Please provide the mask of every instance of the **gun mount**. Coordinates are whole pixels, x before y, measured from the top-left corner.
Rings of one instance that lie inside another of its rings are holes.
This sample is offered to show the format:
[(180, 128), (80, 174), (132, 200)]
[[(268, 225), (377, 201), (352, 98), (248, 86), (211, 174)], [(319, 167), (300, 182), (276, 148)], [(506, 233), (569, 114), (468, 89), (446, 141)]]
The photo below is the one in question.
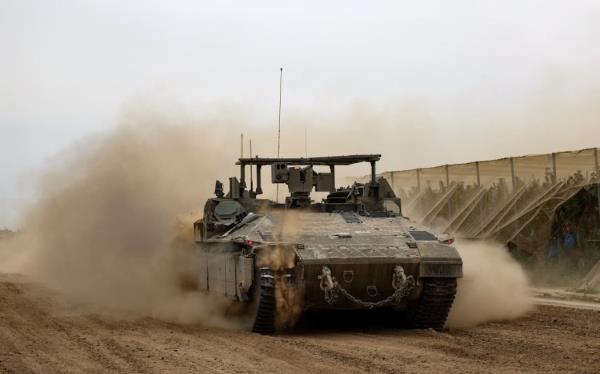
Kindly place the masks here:
[[(364, 211), (365, 206), (369, 206), (373, 211), (384, 211), (384, 206), (377, 206), (384, 198), (392, 201), (385, 203), (389, 206), (398, 205), (390, 211), (401, 215), (400, 200), (394, 197), (391, 188), (384, 179), (379, 180), (376, 175), (376, 164), (382, 156), (378, 154), (297, 158), (240, 158), (236, 163), (240, 168), (240, 180), (234, 177), (229, 180), (230, 191), (226, 197), (234, 199), (256, 199), (258, 195), (263, 194), (262, 183), (262, 168), (269, 165), (271, 169), (271, 182), (275, 184), (287, 184), (290, 195), (286, 197), (283, 207), (290, 208), (310, 208), (312, 202), (310, 198), (311, 192), (329, 192), (328, 197), (321, 204), (312, 205), (312, 208), (328, 211), (339, 210), (353, 210), (359, 212)], [(355, 183), (352, 187), (346, 187), (336, 188), (336, 166), (346, 166), (363, 162), (371, 163), (371, 180), (366, 184)], [(256, 174), (256, 189), (247, 189), (246, 176), (246, 166), (255, 166)], [(215, 192), (218, 198), (223, 192), (221, 182), (217, 181)], [(317, 172), (313, 166), (329, 166), (329, 172)], [(281, 207), (278, 203), (274, 202), (273, 207)]]

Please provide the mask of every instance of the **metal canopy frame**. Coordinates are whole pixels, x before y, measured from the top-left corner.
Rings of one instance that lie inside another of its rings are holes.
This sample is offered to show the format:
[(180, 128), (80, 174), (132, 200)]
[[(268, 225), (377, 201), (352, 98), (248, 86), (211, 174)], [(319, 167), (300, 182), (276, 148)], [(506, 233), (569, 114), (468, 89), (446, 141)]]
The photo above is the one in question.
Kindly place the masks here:
[(331, 192), (335, 192), (335, 166), (339, 165), (344, 166), (350, 165), (362, 162), (369, 162), (371, 166), (371, 182), (372, 186), (376, 186), (376, 162), (381, 159), (381, 154), (368, 154), (364, 155), (355, 155), (335, 156), (317, 157), (283, 158), (279, 157), (275, 158), (262, 158), (258, 157), (250, 158), (240, 158), (236, 163), (240, 168), (240, 194), (242, 195), (246, 187), (245, 176), (245, 165), (256, 165), (257, 183), (256, 194), (262, 194), (261, 167), (281, 163), (287, 165), (318, 165), (329, 166), (332, 180)]
[(236, 163), (236, 165), (271, 165), (275, 163), (284, 163), (290, 165), (349, 165), (364, 162), (378, 162), (381, 158), (381, 154), (368, 154), (366, 155), (357, 155), (335, 156), (316, 157), (284, 158), (262, 158), (258, 157), (252, 158), (240, 158)]

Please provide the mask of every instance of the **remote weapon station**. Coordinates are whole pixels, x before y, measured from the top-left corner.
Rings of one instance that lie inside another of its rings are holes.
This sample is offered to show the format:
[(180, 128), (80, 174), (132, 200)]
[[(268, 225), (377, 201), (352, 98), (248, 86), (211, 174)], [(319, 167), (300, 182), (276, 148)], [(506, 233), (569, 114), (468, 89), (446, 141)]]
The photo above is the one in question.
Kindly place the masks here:
[[(225, 193), (222, 182), (216, 181), (215, 196), (206, 202), (203, 218), (193, 224), (199, 255), (199, 284), (203, 291), (231, 298), (250, 318), (253, 332), (272, 333), (278, 328), (288, 328), (302, 311), (309, 309), (360, 309), (389, 308), (411, 327), (442, 329), (456, 294), (457, 278), (462, 277), (462, 260), (450, 240), (443, 240), (435, 234), (402, 216), (401, 202), (385, 179), (376, 176), (376, 164), (381, 155), (351, 155), (347, 156), (300, 158), (239, 158), (240, 180), (235, 177), (229, 178), (229, 191)], [(371, 163), (371, 179), (366, 183), (355, 183), (350, 187), (335, 188), (335, 168), (361, 162)], [(262, 167), (270, 167), (272, 183), (288, 185), (289, 194), (283, 203), (257, 198), (262, 194), (261, 175)], [(246, 185), (246, 169), (255, 170), (256, 189)], [(312, 190), (329, 193), (321, 202), (313, 202), (310, 195)]]

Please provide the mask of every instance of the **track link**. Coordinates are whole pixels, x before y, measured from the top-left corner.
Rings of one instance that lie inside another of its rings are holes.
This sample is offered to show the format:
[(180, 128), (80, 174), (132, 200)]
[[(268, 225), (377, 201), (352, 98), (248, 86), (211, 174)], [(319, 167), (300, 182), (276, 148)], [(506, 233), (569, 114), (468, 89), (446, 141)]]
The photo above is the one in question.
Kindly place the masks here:
[(255, 316), (255, 320), (251, 331), (262, 334), (271, 334), (275, 332), (275, 314), (276, 310), (275, 289), (275, 284), (273, 276), (273, 272), (269, 269), (264, 268), (260, 270), (259, 283), (259, 287), (255, 294), (257, 298), (257, 307)]
[(424, 280), (422, 295), (417, 307), (413, 320), (411, 324), (413, 328), (422, 329), (432, 328), (437, 330), (442, 329), (445, 323), (456, 294), (457, 282), (456, 278), (430, 278)]

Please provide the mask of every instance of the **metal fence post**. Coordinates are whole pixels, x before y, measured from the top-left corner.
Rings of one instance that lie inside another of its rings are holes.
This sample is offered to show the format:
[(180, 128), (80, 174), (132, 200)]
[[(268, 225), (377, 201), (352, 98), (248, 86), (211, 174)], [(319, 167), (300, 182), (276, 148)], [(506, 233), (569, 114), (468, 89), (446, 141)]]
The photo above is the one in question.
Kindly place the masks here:
[[(484, 212), (484, 205), (485, 199), (480, 199), (478, 203), (479, 205), (479, 216), (480, 222), (483, 222)], [(477, 183), (478, 188), (481, 188), (480, 171), (480, 165), (479, 161), (476, 161), (475, 164), (476, 171)]]
[[(453, 197), (449, 197), (451, 198), (448, 201), (448, 217), (446, 217), (448, 220), (452, 218), (453, 206), (452, 201)], [(449, 182), (450, 184), (449, 175), (449, 166), (447, 163), (445, 167), (446, 181), (446, 189), (449, 189)]]
[(556, 183), (557, 181), (557, 168), (556, 157), (556, 153), (552, 153), (552, 159), (553, 173), (552, 177), (553, 179), (553, 183)]
[(600, 216), (600, 168), (598, 152), (598, 147), (594, 148), (594, 158), (596, 174), (596, 175), (597, 197), (599, 214)]
[(511, 156), (509, 159), (510, 163), (511, 175), (512, 183), (512, 185), (513, 193), (516, 189), (516, 181), (514, 164), (514, 160)]

